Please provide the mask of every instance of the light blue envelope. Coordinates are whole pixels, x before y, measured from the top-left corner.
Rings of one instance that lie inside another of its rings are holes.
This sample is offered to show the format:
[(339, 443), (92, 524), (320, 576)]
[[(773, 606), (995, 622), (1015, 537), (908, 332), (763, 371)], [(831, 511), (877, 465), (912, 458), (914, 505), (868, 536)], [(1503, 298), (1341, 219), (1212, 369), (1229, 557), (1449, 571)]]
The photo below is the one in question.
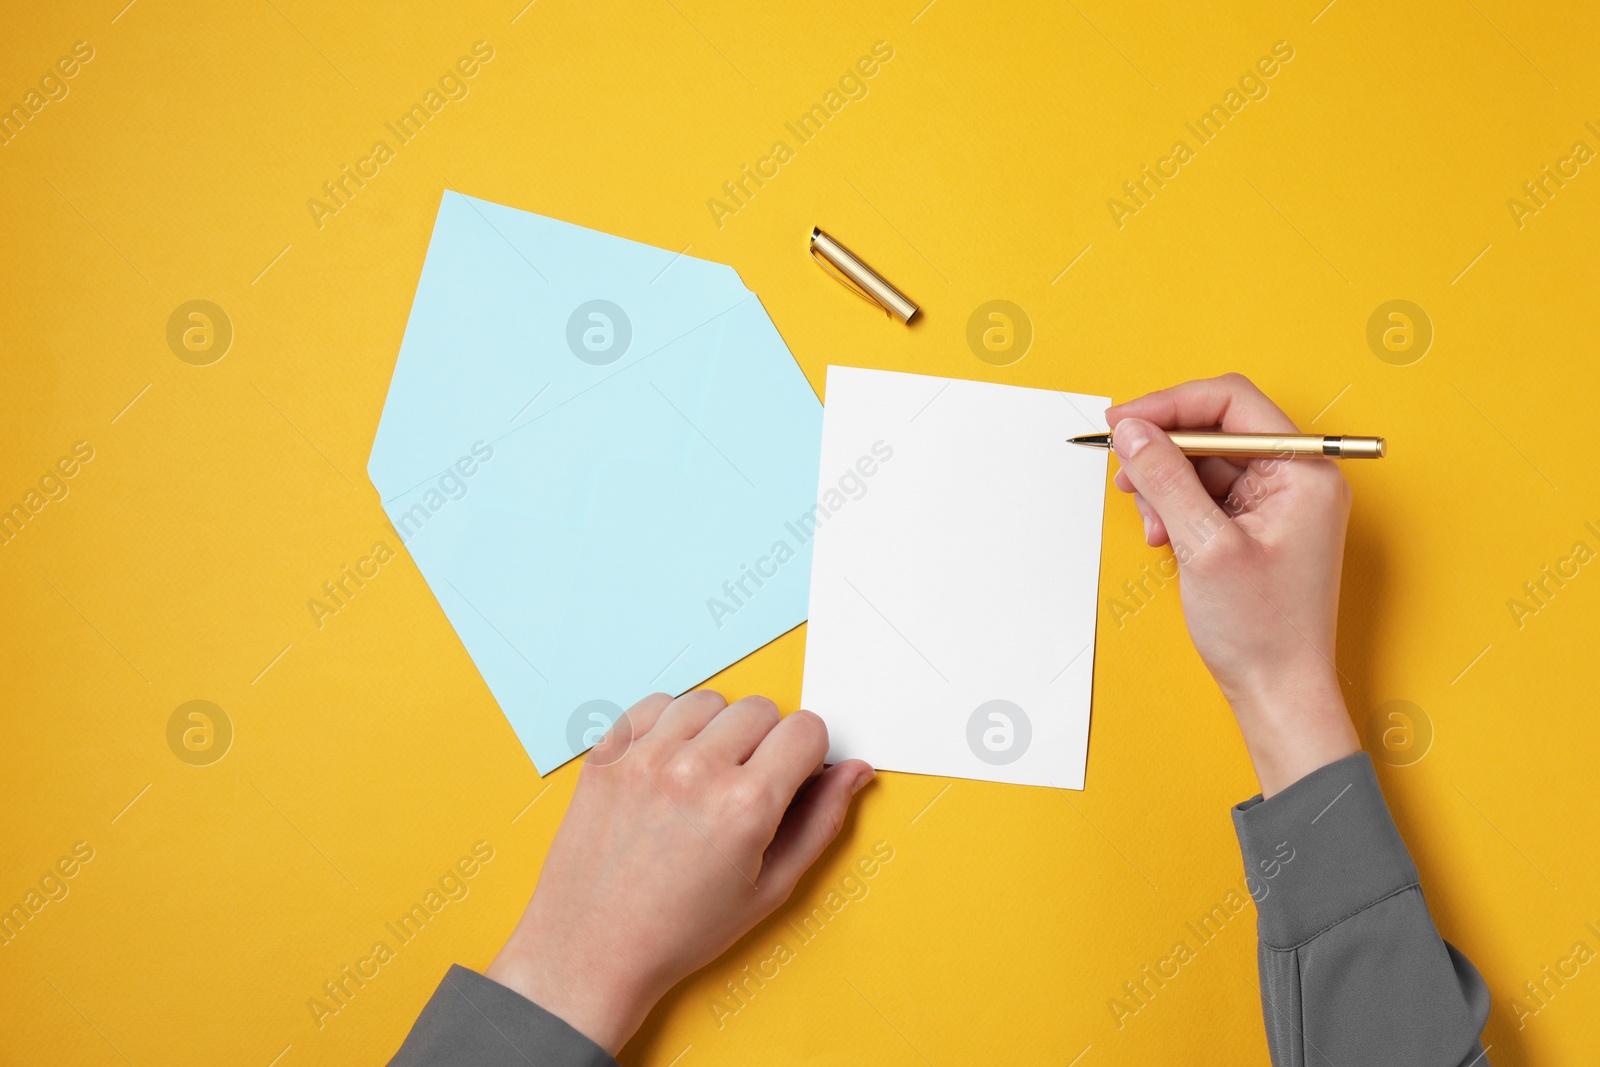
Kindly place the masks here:
[(447, 191), (442, 200), (368, 467), (387, 514), (541, 775), (589, 748), (620, 711), (651, 691), (684, 692), (806, 619), (822, 407), (764, 310), (731, 268)]

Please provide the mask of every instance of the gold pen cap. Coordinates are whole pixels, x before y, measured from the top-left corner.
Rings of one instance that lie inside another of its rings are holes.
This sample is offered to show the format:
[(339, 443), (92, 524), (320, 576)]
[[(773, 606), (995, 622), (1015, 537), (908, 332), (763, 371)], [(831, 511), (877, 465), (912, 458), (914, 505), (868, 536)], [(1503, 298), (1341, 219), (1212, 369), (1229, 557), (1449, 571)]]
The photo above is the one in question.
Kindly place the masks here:
[(821, 266), (849, 289), (903, 323), (908, 323), (920, 311), (918, 306), (840, 243), (819, 228), (813, 228), (808, 251)]

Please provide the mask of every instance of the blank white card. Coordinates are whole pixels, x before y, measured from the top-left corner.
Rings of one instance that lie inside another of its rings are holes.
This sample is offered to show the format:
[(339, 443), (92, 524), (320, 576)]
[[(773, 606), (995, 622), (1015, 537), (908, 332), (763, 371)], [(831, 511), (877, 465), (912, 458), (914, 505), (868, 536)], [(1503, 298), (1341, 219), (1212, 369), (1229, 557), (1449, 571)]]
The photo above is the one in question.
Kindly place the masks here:
[(1099, 429), (1107, 397), (830, 365), (827, 376), (802, 704), (825, 718), (832, 741), (828, 761), (859, 757), (882, 769), (1082, 790), (1087, 748), (1107, 455), (1066, 441), (1069, 436)]

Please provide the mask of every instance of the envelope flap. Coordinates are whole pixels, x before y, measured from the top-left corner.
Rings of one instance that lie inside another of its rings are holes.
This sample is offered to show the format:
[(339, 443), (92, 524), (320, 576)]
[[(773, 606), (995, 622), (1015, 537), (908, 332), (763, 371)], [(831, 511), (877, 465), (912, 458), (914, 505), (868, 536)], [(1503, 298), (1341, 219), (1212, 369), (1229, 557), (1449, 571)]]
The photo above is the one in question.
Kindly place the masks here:
[(697, 343), (695, 334), (750, 296), (733, 268), (455, 193), (444, 193), (369, 464), (369, 475), (386, 501), (439, 475), (476, 442), (491, 441), (520, 422), (556, 408), (672, 344)]

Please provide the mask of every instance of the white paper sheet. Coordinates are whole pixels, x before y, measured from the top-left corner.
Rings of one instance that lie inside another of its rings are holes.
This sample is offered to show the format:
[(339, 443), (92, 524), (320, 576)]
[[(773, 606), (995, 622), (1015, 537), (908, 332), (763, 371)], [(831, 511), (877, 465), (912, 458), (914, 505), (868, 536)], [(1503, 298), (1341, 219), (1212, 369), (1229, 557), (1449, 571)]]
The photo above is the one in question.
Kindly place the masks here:
[(1083, 789), (1089, 719), (1107, 454), (1068, 443), (1067, 437), (1100, 429), (1107, 397), (830, 365), (827, 380), (802, 704), (827, 720), (831, 741), (829, 761), (860, 757), (883, 769), (1043, 786)]

